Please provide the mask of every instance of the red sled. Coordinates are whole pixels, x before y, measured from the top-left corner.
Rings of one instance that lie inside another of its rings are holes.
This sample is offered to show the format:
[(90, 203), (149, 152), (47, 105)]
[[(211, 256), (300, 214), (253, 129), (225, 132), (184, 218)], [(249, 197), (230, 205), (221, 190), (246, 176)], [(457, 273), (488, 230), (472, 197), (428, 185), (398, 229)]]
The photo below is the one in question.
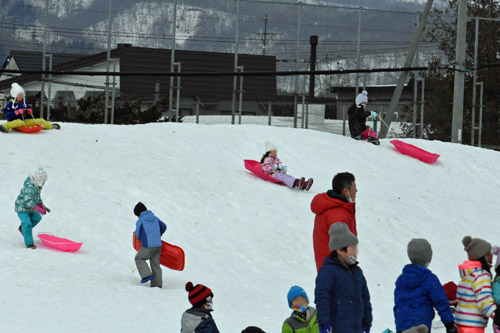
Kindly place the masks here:
[(43, 128), (43, 126), (39, 125), (35, 125), (37, 126), (23, 126), (14, 128), (14, 130), (23, 133), (30, 134), (40, 132)]
[[(162, 251), (160, 257), (160, 264), (173, 270), (183, 271), (185, 266), (185, 254), (182, 248), (168, 243), (162, 240)], [(142, 246), (141, 242), (136, 238), (135, 232), (133, 232), (133, 246), (136, 251), (139, 251)]]
[(393, 144), (396, 149), (401, 153), (417, 159), (423, 162), (431, 164), (436, 162), (440, 156), (440, 155), (432, 153), (422, 149), (410, 144), (403, 142), (399, 140), (393, 140), (389, 143)]
[(270, 175), (266, 174), (262, 169), (262, 168), (261, 164), (257, 161), (253, 160), (244, 160), (245, 168), (249, 171), (251, 172), (258, 177), (264, 180), (278, 184), (283, 184), (283, 182), (274, 178)]

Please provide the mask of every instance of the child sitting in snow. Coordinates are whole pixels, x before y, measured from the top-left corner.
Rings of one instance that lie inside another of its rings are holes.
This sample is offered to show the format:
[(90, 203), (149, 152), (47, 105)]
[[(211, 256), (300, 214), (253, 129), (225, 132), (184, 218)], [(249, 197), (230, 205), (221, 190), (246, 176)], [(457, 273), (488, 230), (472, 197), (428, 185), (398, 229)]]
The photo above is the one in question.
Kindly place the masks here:
[(193, 307), (185, 311), (182, 316), (181, 323), (181, 333), (220, 333), (211, 314), (213, 310), (213, 298), (214, 296), (211, 290), (205, 286), (200, 284), (195, 285), (191, 282), (188, 282), (185, 287), (188, 294), (189, 301)]
[(18, 83), (12, 83), (10, 93), (12, 100), (7, 105), (4, 110), (6, 116), (8, 121), (2, 125), (0, 125), (0, 131), (6, 133), (12, 129), (25, 126), (29, 127), (33, 127), (41, 124), (45, 130), (54, 129), (60, 129), (60, 124), (53, 124), (41, 118), (34, 119), (32, 110), (27, 103), (25, 96), (25, 91)]
[(312, 178), (306, 181), (304, 177), (297, 179), (287, 174), (287, 167), (281, 163), (280, 159), (277, 156), (277, 147), (269, 141), (265, 141), (265, 146), (266, 152), (261, 159), (262, 170), (267, 174), (272, 176), (274, 178), (281, 181), (291, 188), (296, 188), (302, 190), (309, 191), (314, 182)]
[(298, 286), (292, 286), (287, 295), (288, 303), (289, 306), (293, 311), (291, 316), (284, 321), (282, 329), (282, 333), (319, 333), (319, 325), (317, 319), (317, 313), (315, 308), (309, 306), (309, 299), (304, 289)]
[(468, 260), (459, 266), (461, 280), (458, 285), (457, 295), (458, 299), (458, 304), (456, 310), (455, 320), (459, 333), (466, 332), (484, 332), (488, 322), (488, 318), (494, 318), (495, 325), (498, 326), (500, 319), (500, 314), (494, 302), (491, 289), (492, 278), (490, 268), (493, 256), (491, 244), (482, 239), (465, 236), (462, 242), (465, 250), (468, 254)]
[(413, 239), (408, 244), (407, 251), (411, 263), (405, 266), (402, 273), (396, 281), (394, 313), (397, 332), (401, 332), (423, 324), (430, 330), (432, 326), (432, 321), (435, 315), (434, 308), (437, 310), (446, 328), (446, 333), (456, 333), (457, 329), (454, 323), (454, 319), (446, 293), (438, 278), (427, 268), (432, 260), (432, 248), (428, 241), (424, 239)]
[(377, 145), (379, 144), (379, 140), (377, 138), (377, 133), (366, 125), (366, 118), (369, 116), (377, 117), (377, 113), (373, 111), (365, 111), (365, 108), (368, 102), (368, 92), (364, 90), (356, 97), (355, 102), (348, 110), (348, 121), (351, 137), (357, 140), (366, 140), (373, 143)]
[[(160, 257), (162, 249), (162, 242), (161, 237), (166, 230), (166, 225), (150, 211), (146, 207), (141, 201), (134, 207), (134, 213), (138, 218), (136, 225), (136, 236), (142, 244), (142, 246), (135, 257), (135, 262), (139, 273), (141, 277), (141, 283), (146, 283), (151, 281), (151, 287), (157, 287), (162, 288), (162, 271), (160, 265)], [(149, 260), (151, 265), (151, 270), (146, 261)]]
[(24, 237), (24, 241), (27, 248), (36, 249), (33, 238), (32, 230), (41, 220), (43, 215), (44, 215), (51, 210), (43, 204), (41, 197), (41, 191), (47, 179), (47, 173), (40, 167), (32, 176), (28, 176), (24, 183), (24, 186), (21, 191), (15, 202), (15, 209), (21, 222), (21, 225), (18, 229)]

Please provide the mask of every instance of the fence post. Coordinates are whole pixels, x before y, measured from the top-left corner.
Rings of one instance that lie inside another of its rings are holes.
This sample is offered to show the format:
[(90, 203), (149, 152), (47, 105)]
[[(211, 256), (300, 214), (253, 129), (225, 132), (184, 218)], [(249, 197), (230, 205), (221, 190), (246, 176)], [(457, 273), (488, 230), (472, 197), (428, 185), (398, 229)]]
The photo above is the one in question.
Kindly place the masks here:
[[(52, 76), (53, 75), (49, 74), (48, 79), (49, 79), (48, 84), (47, 104), (47, 121), (50, 121), (50, 117), (51, 101), (51, 80)], [(52, 54), (50, 54), (48, 55), (49, 61), (49, 71), (52, 71), (53, 62), (53, 58)]]
[[(48, 29), (47, 31), (48, 19), (48, 12), (49, 0), (45, 0), (44, 21), (44, 32), (42, 48), (42, 70), (45, 71), (46, 69), (46, 53), (47, 35)], [(43, 118), (44, 114), (44, 108), (43, 106), (45, 94), (45, 74), (42, 74), (41, 88), (40, 101), (40, 117)]]
[(196, 113), (196, 124), (199, 124), (199, 116), (200, 102), (198, 101), (196, 101), (195, 111)]
[(477, 93), (476, 89), (477, 85), (477, 72), (478, 54), (478, 50), (479, 28), (479, 17), (475, 17), (475, 35), (474, 54), (473, 75), (472, 108), (472, 115), (471, 138), (471, 146), (474, 146), (475, 136), (475, 117), (477, 97), (476, 98)]
[[(298, 71), (299, 61), (300, 40), (301, 32), (302, 10), (302, 2), (298, 2), (298, 18), (297, 29), (296, 52), (296, 56), (295, 71)], [(294, 100), (294, 128), (297, 128), (298, 106), (298, 75), (295, 75), (295, 79)]]
[(155, 83), (155, 92), (154, 103), (157, 103), (159, 101), (160, 97), (160, 83), (158, 79)]
[(273, 102), (269, 101), (268, 108), (268, 125), (271, 126), (272, 120), (272, 103)]
[[(243, 94), (243, 76), (240, 76), (240, 82), (239, 95), (238, 114), (238, 124), (241, 125), (242, 119), (242, 112)], [(238, 66), (237, 69), (241, 72), (245, 71), (244, 70), (244, 66)]]
[[(172, 74), (175, 70), (175, 61), (176, 39), (176, 33), (177, 11), (177, 6), (178, 0), (174, 0), (174, 4), (172, 22), (171, 50), (170, 65), (170, 71)], [(169, 104), (168, 117), (169, 121), (173, 111), (173, 98), (174, 80), (174, 76), (170, 76), (169, 93)]]
[[(360, 64), (361, 58), (360, 54), (361, 40), (362, 13), (363, 7), (359, 7), (358, 20), (358, 31), (357, 50), (357, 68), (359, 71), (360, 67)], [(355, 98), (359, 92), (359, 73), (356, 73), (356, 83)]]
[[(240, 0), (237, 0), (237, 6), (235, 36), (234, 57), (234, 61), (233, 72), (237, 72), (238, 66), (239, 39), (239, 32), (240, 10)], [(233, 89), (232, 96), (231, 119), (231, 124), (235, 124), (236, 99), (237, 87), (237, 83), (238, 77), (233, 75)]]
[[(107, 48), (106, 67), (106, 71), (108, 74), (110, 70), (111, 50), (111, 30), (112, 18), (111, 20), (112, 14), (111, 12), (112, 8), (112, 0), (108, 0), (108, 16), (107, 39)], [(108, 124), (108, 111), (110, 107), (109, 102), (109, 76), (110, 75), (106, 74), (105, 89), (105, 97), (104, 124)]]
[(478, 147), (481, 147), (482, 127), (483, 109), (483, 95), (484, 89), (483, 91), (484, 86), (484, 82), (482, 81), (478, 83), (480, 86), (480, 110), (479, 119), (478, 138)]
[(424, 138), (423, 137), (424, 125), (424, 117), (425, 99), (425, 77), (422, 77), (421, 80), (422, 84), (421, 101), (421, 108), (420, 127), (420, 139)]
[(343, 122), (342, 135), (345, 136), (346, 136), (346, 105), (344, 105), (342, 115), (343, 113)]
[[(116, 75), (113, 75), (112, 84), (111, 103), (111, 124), (114, 124), (115, 108), (115, 103), (116, 83)], [(118, 59), (114, 58), (112, 62), (113, 62), (113, 73), (116, 73), (116, 64), (117, 66)]]
[(417, 75), (418, 75), (415, 71), (414, 82), (413, 111), (413, 138), (415, 139), (417, 135), (416, 133), (417, 123), (417, 112), (418, 88), (418, 80)]

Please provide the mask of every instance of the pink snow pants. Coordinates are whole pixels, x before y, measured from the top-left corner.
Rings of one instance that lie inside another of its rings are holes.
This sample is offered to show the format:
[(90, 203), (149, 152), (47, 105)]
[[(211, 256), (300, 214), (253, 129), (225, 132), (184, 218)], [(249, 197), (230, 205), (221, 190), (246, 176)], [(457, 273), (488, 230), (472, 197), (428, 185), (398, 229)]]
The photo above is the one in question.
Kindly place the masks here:
[(473, 327), (457, 325), (456, 326), (459, 333), (483, 333), (485, 332), (485, 328), (483, 327)]
[(362, 140), (367, 140), (369, 135), (370, 136), (376, 138), (378, 137), (376, 132), (372, 129), (369, 126), (366, 130), (360, 133)]

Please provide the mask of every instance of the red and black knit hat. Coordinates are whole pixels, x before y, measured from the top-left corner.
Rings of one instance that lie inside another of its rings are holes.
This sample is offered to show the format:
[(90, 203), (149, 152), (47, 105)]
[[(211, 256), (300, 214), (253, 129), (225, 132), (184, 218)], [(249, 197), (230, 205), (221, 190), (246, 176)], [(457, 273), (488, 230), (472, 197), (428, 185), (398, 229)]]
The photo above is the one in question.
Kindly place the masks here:
[(195, 308), (199, 308), (211, 300), (214, 296), (210, 288), (208, 288), (204, 285), (198, 284), (194, 286), (192, 282), (188, 282), (185, 287), (186, 291), (190, 294), (188, 294), (189, 301)]

